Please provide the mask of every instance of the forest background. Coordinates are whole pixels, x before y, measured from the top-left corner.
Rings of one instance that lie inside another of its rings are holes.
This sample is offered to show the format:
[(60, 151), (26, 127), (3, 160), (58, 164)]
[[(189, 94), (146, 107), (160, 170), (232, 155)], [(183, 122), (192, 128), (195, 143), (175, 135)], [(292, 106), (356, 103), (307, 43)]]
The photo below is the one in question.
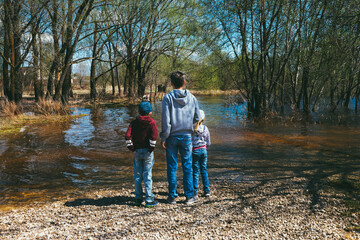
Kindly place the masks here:
[(288, 110), (310, 114), (320, 108), (333, 112), (341, 108), (349, 109), (352, 103), (356, 112), (360, 101), (360, 0), (247, 0), (243, 1), (227, 0), (106, 0), (1, 0), (0, 7), (0, 85), (1, 95), (10, 102), (20, 104), (25, 93), (33, 94), (35, 103), (45, 98), (67, 105), (75, 89), (87, 89), (90, 100), (95, 101), (104, 94), (107, 85), (111, 87), (111, 93), (119, 98), (138, 98), (149, 92), (157, 92), (159, 85), (166, 87), (169, 73), (174, 70), (182, 70), (187, 74), (188, 88), (200, 90), (237, 90), (241, 100), (247, 102), (248, 116), (264, 118), (270, 111), (282, 114)]

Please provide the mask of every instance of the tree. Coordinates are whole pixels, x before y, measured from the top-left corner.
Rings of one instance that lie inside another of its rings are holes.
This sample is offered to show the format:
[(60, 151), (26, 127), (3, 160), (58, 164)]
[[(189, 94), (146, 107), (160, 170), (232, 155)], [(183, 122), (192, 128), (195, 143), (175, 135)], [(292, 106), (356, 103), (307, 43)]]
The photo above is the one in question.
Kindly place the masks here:
[(33, 41), (35, 41), (37, 32), (36, 31), (32, 31), (29, 38), (24, 38), (25, 32), (26, 34), (31, 24), (35, 30), (40, 23), (39, 13), (43, 10), (43, 6), (47, 4), (47, 1), (39, 1), (39, 8), (31, 14), (28, 9), (25, 8), (27, 2), (23, 0), (16, 1), (4, 0), (2, 6), (2, 21), (4, 25), (5, 34), (4, 37), (4, 51), (0, 51), (0, 53), (3, 59), (3, 71), (4, 93), (7, 98), (11, 101), (20, 102), (22, 98), (23, 91), (22, 82), (22, 76), (21, 67), (29, 53), (30, 49), (33, 45)]

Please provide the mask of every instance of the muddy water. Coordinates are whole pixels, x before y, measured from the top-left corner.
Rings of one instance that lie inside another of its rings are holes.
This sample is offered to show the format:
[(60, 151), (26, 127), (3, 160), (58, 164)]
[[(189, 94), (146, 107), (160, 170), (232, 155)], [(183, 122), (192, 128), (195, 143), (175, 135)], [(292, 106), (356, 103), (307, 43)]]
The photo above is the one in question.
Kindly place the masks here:
[[(23, 128), (19, 134), (5, 138), (0, 138), (0, 203), (2, 209), (81, 196), (87, 192), (103, 188), (116, 190), (120, 187), (132, 187), (132, 155), (125, 147), (124, 135), (129, 123), (137, 114), (136, 106), (128, 108), (104, 109), (74, 109), (74, 114), (88, 114), (69, 123), (51, 124)], [(199, 97), (200, 107), (206, 111), (206, 124), (211, 131), (212, 145), (209, 149), (209, 159), (208, 163), (210, 180), (217, 181), (225, 178), (234, 181), (256, 181), (261, 182), (294, 177), (306, 178), (311, 189), (323, 180), (336, 176), (360, 178), (360, 118), (355, 115), (344, 116), (328, 123), (319, 115), (317, 121), (323, 124), (292, 124), (288, 126), (284, 124), (254, 124), (247, 121), (244, 106), (226, 105), (222, 97)], [(165, 152), (158, 145), (155, 151), (156, 162), (153, 170), (154, 182), (166, 180)], [(153, 104), (153, 116), (160, 126), (161, 103)]]

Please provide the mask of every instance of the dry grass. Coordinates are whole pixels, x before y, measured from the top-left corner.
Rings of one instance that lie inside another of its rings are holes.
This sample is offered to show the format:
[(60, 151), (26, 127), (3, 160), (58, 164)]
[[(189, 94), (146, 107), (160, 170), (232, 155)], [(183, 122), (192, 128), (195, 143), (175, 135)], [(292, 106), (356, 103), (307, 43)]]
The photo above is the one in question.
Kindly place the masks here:
[(5, 100), (0, 102), (0, 115), (9, 118), (14, 118), (15, 116), (23, 113), (23, 109), (21, 105), (13, 102), (11, 102), (6, 99)]
[(208, 96), (225, 95), (236, 95), (241, 91), (237, 90), (225, 90), (227, 91), (219, 90), (194, 90), (190, 89), (190, 92), (195, 95), (201, 96)]
[(33, 111), (35, 114), (48, 116), (49, 115), (68, 115), (70, 112), (70, 110), (68, 106), (64, 106), (61, 102), (49, 100), (42, 99), (38, 101), (40, 102), (35, 103), (34, 108), (33, 106)]

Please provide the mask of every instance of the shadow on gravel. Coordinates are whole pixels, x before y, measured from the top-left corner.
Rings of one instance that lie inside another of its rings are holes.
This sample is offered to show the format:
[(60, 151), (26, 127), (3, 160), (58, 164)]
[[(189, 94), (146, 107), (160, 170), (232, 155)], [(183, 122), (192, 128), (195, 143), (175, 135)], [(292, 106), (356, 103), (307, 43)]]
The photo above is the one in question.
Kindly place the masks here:
[[(310, 197), (310, 201), (308, 206), (312, 211), (316, 211), (323, 206), (324, 195), (321, 193), (329, 191), (329, 181), (332, 179), (339, 179), (343, 182), (348, 182), (357, 181), (360, 170), (360, 165), (357, 156), (358, 153), (354, 153), (345, 148), (341, 151), (337, 149), (331, 149), (319, 147), (308, 148), (300, 146), (277, 145), (265, 144), (260, 146), (248, 143), (244, 143), (240, 145), (236, 144), (221, 145), (213, 144), (211, 149), (209, 149), (209, 159), (208, 163), (209, 170), (217, 170), (209, 175), (218, 180), (229, 178), (234, 182), (252, 182), (254, 185), (242, 191), (240, 197), (245, 205), (244, 195), (257, 196), (267, 187), (271, 187), (267, 195), (261, 194), (264, 200), (272, 196), (288, 194), (287, 189), (300, 188), (302, 192)], [(343, 201), (346, 197), (339, 195), (326, 195)], [(278, 181), (276, 187), (272, 185)], [(351, 185), (350, 193), (354, 189)]]
[(65, 206), (70, 207), (75, 207), (89, 205), (96, 206), (100, 206), (119, 205), (133, 205), (134, 199), (134, 198), (126, 196), (118, 196), (116, 197), (106, 197), (98, 199), (84, 198), (77, 199), (73, 201), (69, 201), (64, 204)]

